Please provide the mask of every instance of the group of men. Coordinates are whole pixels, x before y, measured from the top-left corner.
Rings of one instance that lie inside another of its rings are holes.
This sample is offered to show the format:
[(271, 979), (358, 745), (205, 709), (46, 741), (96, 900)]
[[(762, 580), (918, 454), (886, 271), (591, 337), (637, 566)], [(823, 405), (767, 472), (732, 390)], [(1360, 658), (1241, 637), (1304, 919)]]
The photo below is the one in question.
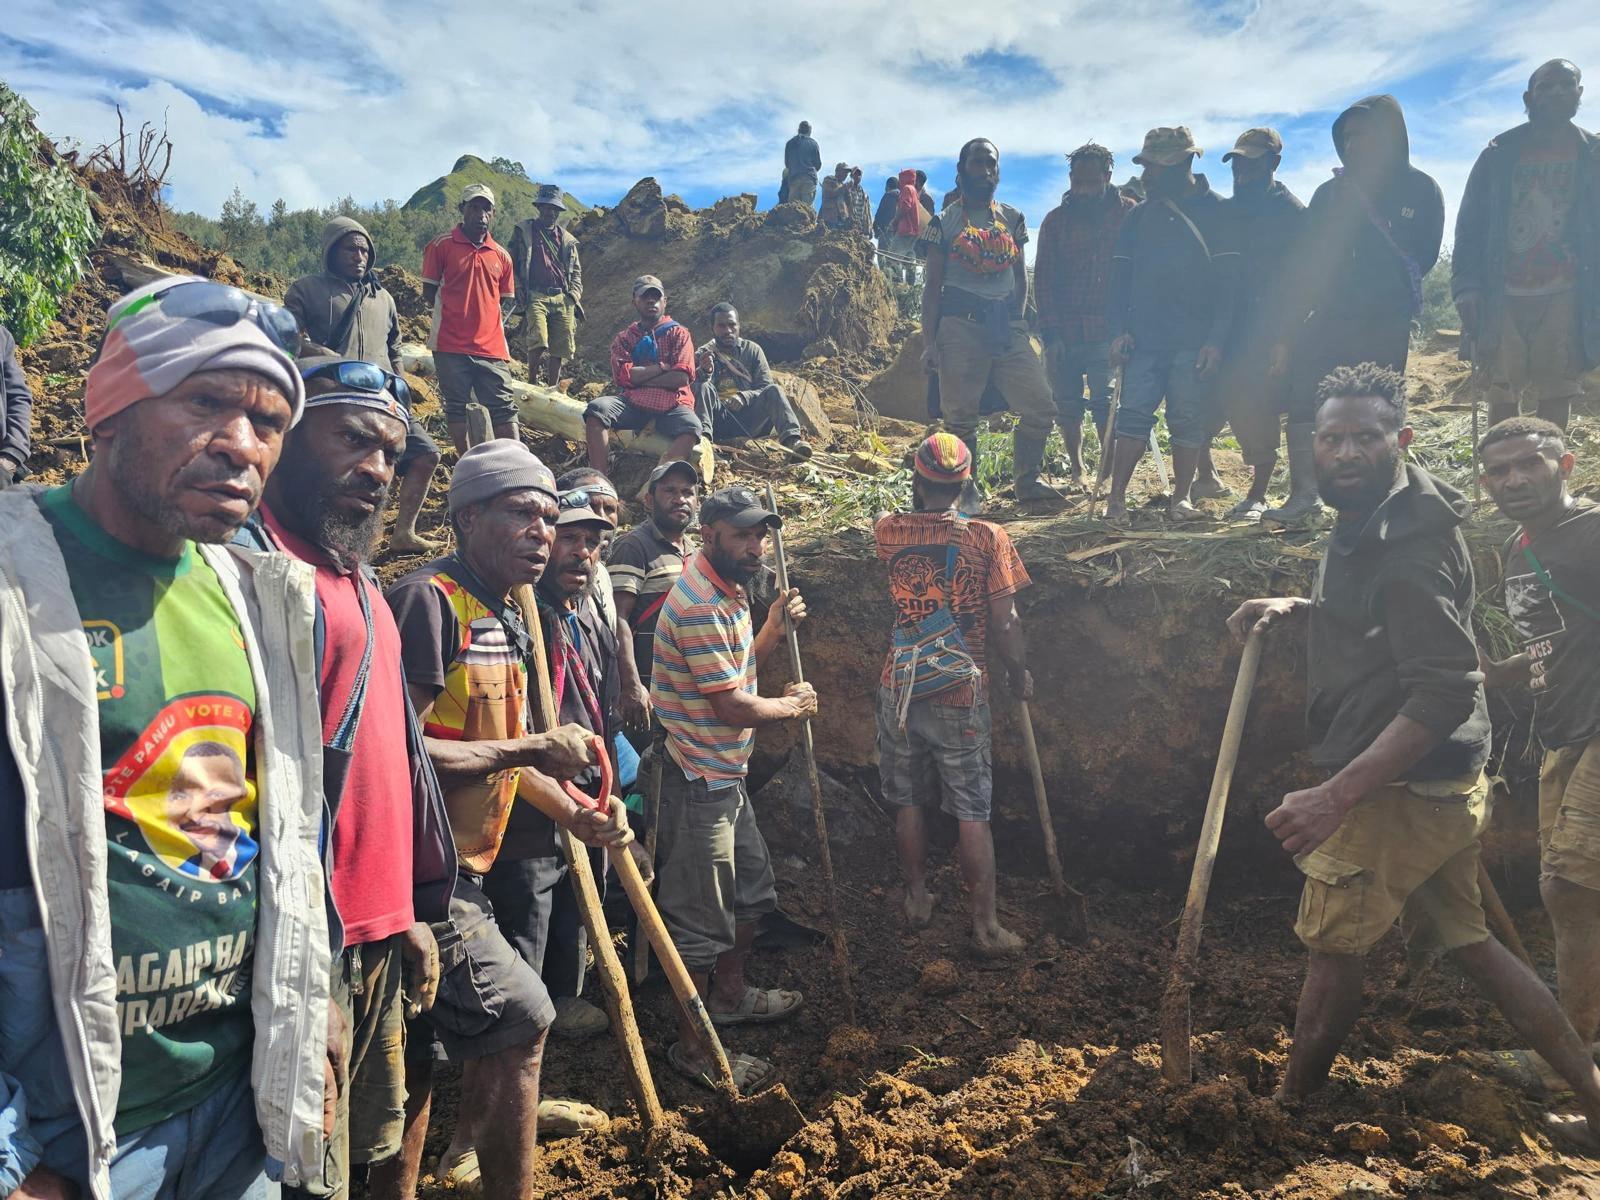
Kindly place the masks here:
[[(1276, 130), (1250, 128), (1223, 157), (1233, 173), (1233, 196), (1224, 200), (1193, 167), (1202, 151), (1185, 126), (1152, 128), (1140, 151), (1142, 202), (1111, 183), (1112, 152), (1091, 142), (1071, 153), (1070, 188), (1041, 225), (1032, 290), (1042, 354), (1022, 322), (1030, 305), (1021, 249), (1028, 235), (1022, 214), (995, 200), (999, 153), (987, 140), (967, 143), (957, 161), (958, 198), (921, 232), (918, 251), (927, 261), (922, 324), (929, 368), (938, 370), (944, 425), (975, 447), (977, 423), (996, 393), (1017, 419), (1018, 498), (1052, 499), (1031, 477), (1035, 443), (1059, 421), (1075, 486), (1083, 481), (1082, 422), (1087, 410), (1103, 446), (1101, 474), (1109, 477), (1108, 519), (1126, 519), (1126, 490), (1164, 404), (1174, 480), (1166, 512), (1176, 522), (1200, 519), (1194, 500), (1228, 495), (1210, 459), (1211, 444), (1230, 425), (1253, 475), (1249, 491), (1227, 514), (1233, 519), (1297, 522), (1320, 512), (1313, 462), (1314, 413), (1319, 384), (1335, 368), (1369, 362), (1404, 372), (1425, 276), (1440, 256), (1444, 202), (1436, 182), (1412, 164), (1404, 115), (1392, 96), (1372, 96), (1349, 106), (1332, 125), (1340, 166), (1305, 206), (1275, 177), (1285, 149)], [(1492, 141), (1471, 173), (1458, 216), (1451, 271), (1467, 352), (1491, 386), (1490, 421), (1513, 416), (1529, 393), (1540, 414), (1563, 427), (1584, 372), (1600, 363), (1600, 143), (1574, 122), (1582, 94), (1580, 70), (1563, 59), (1535, 70), (1524, 96), (1528, 121)], [(1280, 439), (1287, 442), (1290, 493), (1282, 505), (1267, 507)], [(1113, 377), (1121, 374), (1120, 402), (1112, 419)]]
[[(297, 283), (287, 308), (196, 277), (151, 283), (115, 303), (83, 397), (92, 461), (71, 484), (0, 494), (0, 995), (0, 1196), (137, 1200), (265, 1196), (269, 1170), (292, 1195), (343, 1196), (359, 1174), (375, 1198), (415, 1195), (437, 1061), (463, 1067), (457, 1123), (439, 1173), (495, 1196), (532, 1194), (538, 1127), (603, 1124), (588, 1105), (539, 1099), (544, 1044), (552, 1028), (597, 1033), (607, 1018), (582, 999), (585, 940), (568, 877), (579, 854), (603, 882), (608, 855), (639, 853), (621, 796), (597, 794), (620, 737), (664, 755), (655, 872), (661, 914), (715, 1022), (727, 1027), (793, 1018), (805, 997), (748, 980), (748, 958), (778, 894), (746, 778), (756, 728), (818, 712), (809, 684), (762, 697), (757, 670), (807, 608), (796, 590), (754, 604), (778, 514), (740, 486), (700, 497), (694, 383), (729, 369), (734, 387), (699, 397), (716, 421), (785, 420), (764, 360), (723, 305), (708, 355), (667, 314), (660, 279), (636, 281), (637, 321), (612, 346), (619, 397), (590, 414), (590, 466), (558, 478), (517, 437), (514, 407), (490, 408), (497, 437), (468, 448), (463, 396), (493, 398), (504, 383), (504, 305), (543, 296), (548, 331), (562, 304), (488, 237), (494, 198), (468, 190), (459, 227), (427, 248), (450, 433), (461, 451), (448, 487), (454, 547), (381, 591), (368, 565), (395, 479), (431, 470), (396, 363), (393, 304), (371, 273), (372, 239), (355, 223), (330, 225), (323, 273)], [(1592, 139), (1551, 132), (1578, 95), (1575, 68), (1548, 63), (1529, 85), (1530, 122), (1486, 150), (1463, 208), (1490, 248), (1456, 277), (1477, 353), (1492, 345), (1501, 415), (1476, 449), (1485, 488), (1518, 529), (1504, 547), (1500, 597), (1524, 648), (1504, 661), (1475, 645), (1463, 496), (1407, 461), (1406, 386), (1389, 349), (1415, 281), (1431, 186), (1404, 161), (1399, 109), (1384, 97), (1354, 105), (1335, 128), (1348, 171), (1312, 200), (1339, 247), (1317, 266), (1335, 277), (1296, 329), (1289, 380), (1329, 361), (1303, 405), (1301, 481), (1338, 515), (1310, 597), (1249, 600), (1228, 621), (1238, 637), (1306, 617), (1312, 756), (1328, 780), (1287, 796), (1267, 822), (1307, 877), (1296, 928), (1311, 958), (1280, 1098), (1292, 1104), (1321, 1087), (1360, 1008), (1365, 957), (1397, 920), (1414, 949), (1448, 954), (1494, 1000), (1532, 1051), (1530, 1087), (1569, 1088), (1580, 1110), (1551, 1131), (1593, 1150), (1600, 1081), (1591, 1053), (1600, 1003), (1600, 514), (1566, 489), (1574, 461), (1561, 424), (1574, 393), (1548, 364), (1579, 370), (1598, 314), (1589, 271)], [(943, 376), (950, 424), (915, 448), (911, 508), (874, 523), (895, 614), (875, 711), (883, 797), (894, 807), (907, 922), (928, 923), (926, 808), (954, 817), (976, 953), (1002, 958), (1023, 945), (997, 918), (992, 837), (991, 676), (1024, 701), (1033, 689), (1016, 601), (1029, 573), (1003, 528), (968, 515), (978, 399), (994, 383), (1016, 410), (1018, 491), (1036, 495), (1053, 407), (1044, 358), (1025, 333), (1025, 221), (995, 198), (999, 152), (979, 139), (958, 156), (959, 196), (926, 227), (928, 358)], [(1117, 357), (1171, 406), (1187, 374), (1284, 376), (1275, 342), (1233, 340), (1282, 323), (1292, 271), (1254, 289), (1250, 252), (1274, 239), (1231, 235), (1183, 130), (1154, 130), (1142, 153), (1150, 199), (1135, 209), (1108, 193), (1110, 154), (1084, 147), (1056, 231), (1066, 260), (1098, 253), (1109, 301), (1098, 317), (1074, 287), (1040, 285), (1040, 316), (1058, 380)], [(1488, 932), (1478, 887), (1478, 842), (1490, 812), (1487, 686), (1531, 688), (1541, 743), (1541, 888), (1555, 928), (1559, 1000)], [(649, 519), (617, 538), (621, 501), (606, 476), (606, 434), (637, 410), (684, 420), (641, 496)], [(1271, 131), (1249, 131), (1235, 148), (1234, 175), (1261, 214), (1298, 212), (1270, 180), (1279, 152)], [(666, 1061), (687, 1078), (707, 1083), (709, 1050), (686, 1017)], [(13, 482), (27, 455), (12, 434), (14, 356), (5, 345), (6, 429), (0, 473)], [(1215, 412), (1184, 427), (1189, 478), (1201, 473)], [(773, 1063), (735, 1053), (735, 1080), (750, 1091), (776, 1078)], [(1119, 418), (1113, 482), (1148, 430), (1126, 434)], [(544, 658), (557, 727), (535, 720)], [(1533, 384), (1542, 416), (1506, 411)], [(555, 236), (528, 253), (567, 262)]]

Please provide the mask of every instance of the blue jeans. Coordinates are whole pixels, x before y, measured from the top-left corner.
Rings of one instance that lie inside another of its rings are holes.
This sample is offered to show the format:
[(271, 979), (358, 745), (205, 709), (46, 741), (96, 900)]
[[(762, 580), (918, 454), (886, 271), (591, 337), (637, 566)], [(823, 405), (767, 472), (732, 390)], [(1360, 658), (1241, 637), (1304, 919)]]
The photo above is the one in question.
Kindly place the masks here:
[(1198, 450), (1210, 444), (1214, 419), (1212, 382), (1199, 378), (1194, 368), (1199, 351), (1198, 346), (1171, 350), (1134, 350), (1125, 369), (1122, 400), (1117, 415), (1116, 436), (1146, 441), (1154, 425), (1157, 410), (1165, 399), (1167, 423), (1171, 445)]
[[(15, 1080), (27, 1098), (28, 1133), (42, 1148), (42, 1165), (88, 1189), (87, 1140), (72, 1095), (63, 1042), (56, 1026), (46, 959), (44, 934), (32, 888), (0, 890), (0, 1071)], [(117, 1200), (266, 1200), (265, 1154), (247, 1068), (225, 1080), (195, 1107), (150, 1127), (120, 1136), (110, 1170), (112, 1191)]]
[[(1045, 357), (1048, 377), (1060, 422), (1064, 427), (1080, 427), (1086, 410), (1091, 413), (1096, 429), (1103, 429), (1108, 419), (1112, 387), (1112, 369), (1109, 363), (1109, 341), (1069, 345), (1058, 342), (1047, 348)], [(1089, 396), (1085, 402), (1085, 382)]]

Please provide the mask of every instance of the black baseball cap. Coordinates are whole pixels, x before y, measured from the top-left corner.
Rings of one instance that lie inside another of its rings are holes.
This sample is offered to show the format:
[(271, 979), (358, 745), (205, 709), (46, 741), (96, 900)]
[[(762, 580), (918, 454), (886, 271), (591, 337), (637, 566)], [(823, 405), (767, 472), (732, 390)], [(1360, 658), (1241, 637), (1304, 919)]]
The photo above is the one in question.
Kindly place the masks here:
[(769, 508), (749, 489), (736, 486), (715, 492), (704, 500), (701, 506), (700, 519), (702, 527), (718, 521), (724, 521), (738, 528), (749, 528), (765, 522), (781, 529), (783, 518)]
[(656, 484), (675, 470), (685, 472), (696, 485), (701, 482), (699, 473), (692, 463), (686, 460), (679, 459), (665, 462), (660, 464), (651, 471), (647, 481), (647, 488), (653, 490)]

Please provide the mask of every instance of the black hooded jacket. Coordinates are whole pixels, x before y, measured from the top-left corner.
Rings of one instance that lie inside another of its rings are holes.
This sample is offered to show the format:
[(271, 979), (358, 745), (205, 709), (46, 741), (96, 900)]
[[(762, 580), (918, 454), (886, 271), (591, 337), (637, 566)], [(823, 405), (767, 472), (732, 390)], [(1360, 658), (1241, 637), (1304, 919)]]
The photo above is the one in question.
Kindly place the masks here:
[(1319, 565), (1313, 593), (1309, 634), (1307, 723), (1315, 763), (1336, 772), (1365, 750), (1397, 715), (1405, 714), (1443, 739), (1404, 776), (1409, 781), (1454, 779), (1482, 768), (1489, 755), (1491, 732), (1471, 622), (1475, 586), (1469, 553), (1459, 527), (1469, 511), (1463, 494), (1409, 464), (1394, 488), (1365, 522), (1339, 524)]
[(1316, 189), (1306, 213), (1305, 234), (1295, 258), (1291, 299), (1285, 314), (1295, 324), (1313, 312), (1322, 316), (1409, 321), (1418, 310), (1411, 277), (1403, 253), (1424, 277), (1439, 258), (1444, 222), (1442, 190), (1431, 177), (1411, 165), (1408, 132), (1400, 105), (1391, 95), (1367, 96), (1346, 109), (1335, 122), (1331, 133), (1342, 163), (1347, 163), (1347, 144), (1351, 122), (1361, 113), (1374, 125), (1388, 160), (1379, 186), (1367, 197), (1346, 169)]

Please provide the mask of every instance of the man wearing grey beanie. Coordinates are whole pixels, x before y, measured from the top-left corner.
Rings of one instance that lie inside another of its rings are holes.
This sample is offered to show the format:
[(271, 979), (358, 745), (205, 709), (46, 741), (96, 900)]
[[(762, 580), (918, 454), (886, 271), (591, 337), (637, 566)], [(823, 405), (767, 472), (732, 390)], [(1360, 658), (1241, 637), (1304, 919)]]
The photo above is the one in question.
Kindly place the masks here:
[(510, 595), (517, 587), (537, 583), (549, 558), (558, 512), (556, 484), (551, 471), (519, 441), (497, 438), (474, 447), (461, 457), (454, 472), (448, 506), (459, 549), (400, 578), (387, 594), (399, 628), (406, 685), (424, 726), (427, 750), (443, 786), (460, 868), (447, 924), (437, 927), (443, 978), (433, 1011), (417, 1019), (408, 1040), (407, 1132), (401, 1154), (372, 1170), (373, 1195), (414, 1195), (425, 1117), (431, 1086), (431, 1046), (443, 1059), (464, 1064), (460, 1115), (452, 1142), (442, 1157), (439, 1175), (459, 1187), (480, 1180), (485, 1196), (531, 1196), (539, 1109), (539, 1069), (546, 1035), (556, 1013), (536, 968), (519, 955), (499, 929), (482, 881), (496, 861), (559, 856), (558, 824), (591, 846), (620, 847), (632, 838), (619, 800), (605, 814), (577, 806), (555, 781), (575, 776), (594, 763), (589, 731), (573, 725), (536, 735), (527, 729), (530, 636)]

